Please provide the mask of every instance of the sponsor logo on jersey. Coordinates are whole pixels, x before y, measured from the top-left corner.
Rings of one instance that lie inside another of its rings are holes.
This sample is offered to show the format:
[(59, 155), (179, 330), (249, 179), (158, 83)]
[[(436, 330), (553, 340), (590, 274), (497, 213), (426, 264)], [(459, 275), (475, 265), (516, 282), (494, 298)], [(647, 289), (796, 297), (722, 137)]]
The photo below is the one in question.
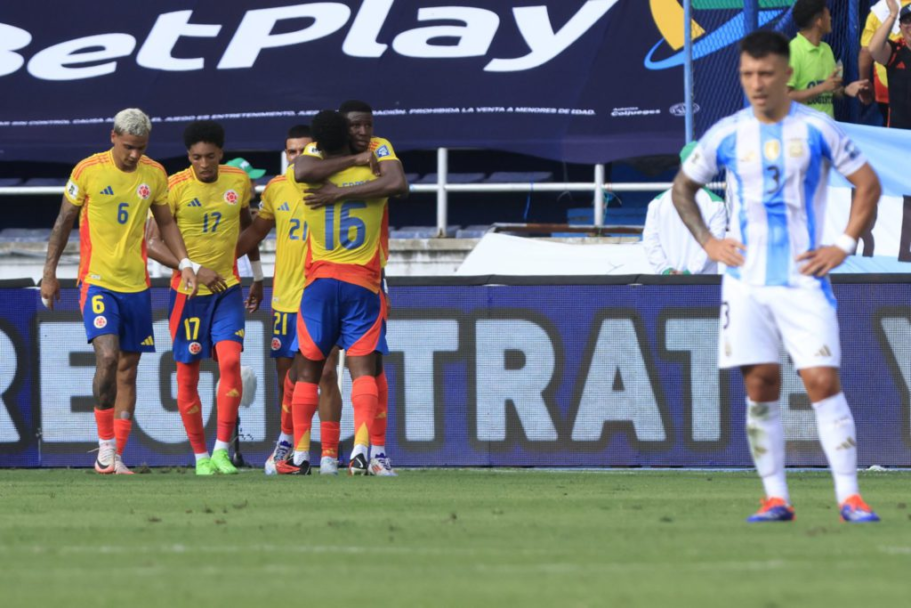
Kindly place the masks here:
[(143, 183), (137, 188), (136, 193), (140, 198), (144, 200), (148, 198), (151, 194), (151, 189), (147, 184)]
[(378, 148), (375, 153), (378, 158), (382, 158), (386, 157), (390, 155), (389, 149), (387, 145), (383, 145)]
[(105, 316), (99, 316), (95, 318), (93, 323), (96, 328), (101, 329), (105, 328), (108, 322)]
[(281, 348), (282, 344), (281, 340), (278, 338), (273, 338), (271, 342), (271, 348), (274, 352), (275, 351), (279, 350)]
[(193, 200), (189, 202), (187, 206), (190, 207), (202, 207), (202, 203), (200, 202), (198, 198), (194, 198)]
[(289, 203), (285, 202), (279, 207), (280, 212), (281, 211), (290, 211)]
[(105, 195), (111, 195), (115, 194), (111, 186), (107, 186), (105, 189), (100, 192), (100, 194)]
[(228, 204), (234, 206), (237, 202), (239, 197), (236, 191), (232, 189), (228, 189), (224, 194), (224, 201)]
[(198, 342), (191, 342), (188, 346), (188, 350), (191, 355), (196, 355), (200, 353), (202, 349), (202, 345)]

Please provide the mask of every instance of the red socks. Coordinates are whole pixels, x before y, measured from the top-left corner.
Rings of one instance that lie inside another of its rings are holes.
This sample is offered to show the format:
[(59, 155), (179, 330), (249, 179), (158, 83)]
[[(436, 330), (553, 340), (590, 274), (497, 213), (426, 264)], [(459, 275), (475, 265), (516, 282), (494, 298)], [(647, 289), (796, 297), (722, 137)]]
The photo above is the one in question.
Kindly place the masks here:
[(113, 428), (116, 441), (116, 451), (118, 455), (122, 455), (125, 449), (132, 427), (132, 419), (119, 419), (113, 420)]
[(220, 376), (218, 392), (216, 396), (217, 410), (217, 439), (228, 444), (234, 436), (243, 387), (240, 372), (240, 364), (242, 347), (240, 343), (229, 340), (219, 342), (215, 346)]
[(359, 377), (352, 382), (352, 401), (354, 412), (354, 427), (355, 431), (354, 440), (354, 445), (368, 446), (370, 439), (369, 429), (376, 415), (378, 407), (378, 391), (376, 378), (368, 375)]
[(103, 410), (96, 407), (94, 411), (99, 440), (108, 441), (115, 439), (114, 426), (114, 408), (107, 409)]
[(292, 404), (295, 387), (295, 383), (290, 380), (290, 371), (286, 376), (284, 380), (283, 397), (281, 407), (281, 433), (288, 435), (294, 435)]
[(201, 403), (198, 393), (198, 384), (200, 372), (200, 361), (189, 364), (177, 362), (177, 398), (178, 408), (190, 443), (195, 454), (199, 454), (207, 452), (205, 436), (201, 410)]
[(314, 383), (299, 382), (294, 385), (292, 404), (294, 444), (296, 451), (309, 451), (312, 420), (314, 414), (318, 408), (318, 385)]
[(338, 449), (340, 437), (340, 422), (325, 422), (321, 421), (320, 429), (321, 437), (322, 457), (338, 458)]
[(386, 376), (384, 371), (375, 378), (378, 392), (378, 397), (376, 414), (370, 426), (370, 444), (373, 446), (385, 446), (387, 427), (388, 401), (388, 385)]

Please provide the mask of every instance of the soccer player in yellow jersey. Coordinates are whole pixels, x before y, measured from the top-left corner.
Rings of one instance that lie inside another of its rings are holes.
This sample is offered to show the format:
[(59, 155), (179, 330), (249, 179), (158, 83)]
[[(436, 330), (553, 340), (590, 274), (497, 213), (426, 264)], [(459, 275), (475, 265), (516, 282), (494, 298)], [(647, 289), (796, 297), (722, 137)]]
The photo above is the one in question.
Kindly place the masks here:
[[(300, 178), (310, 182), (322, 182), (332, 173), (354, 166), (370, 166), (379, 178), (360, 185), (337, 188), (331, 183), (307, 195), (307, 204), (317, 207), (324, 204), (333, 203), (342, 197), (403, 196), (409, 192), (402, 165), (396, 155), (392, 145), (388, 140), (374, 136), (372, 108), (364, 101), (350, 100), (340, 105), (339, 112), (348, 120), (350, 146), (353, 154), (331, 159), (323, 159), (319, 149), (314, 145), (308, 146), (303, 155), (296, 163), (296, 172)], [(388, 385), (382, 364), (382, 357), (377, 355), (378, 408), (376, 417), (370, 426), (370, 458), (368, 469), (369, 475), (386, 476), (395, 476), (395, 472), (387, 455), (385, 444), (388, 409)], [(383, 220), (382, 243), (384, 254), (384, 268), (389, 255), (388, 205)], [(387, 297), (384, 278), (382, 297)]]
[(109, 151), (93, 155), (76, 165), (67, 184), (60, 211), (50, 238), (41, 289), (42, 300), (51, 310), (60, 296), (56, 270), (77, 214), (80, 218), (80, 263), (79, 267), (80, 303), (88, 340), (93, 346), (97, 360), (92, 392), (96, 401), (95, 416), (99, 438), (99, 452), (94, 465), (97, 473), (131, 474), (121, 458), (131, 430), (136, 401), (136, 374), (142, 352), (154, 352), (152, 311), (146, 255), (145, 224), (150, 209), (160, 226), (162, 235), (179, 261), (180, 272), (177, 278), (190, 296), (196, 293), (196, 278), (183, 241), (167, 204), (167, 176), (162, 166), (144, 155), (151, 129), (150, 119), (138, 109), (126, 109), (115, 115)]
[[(191, 167), (170, 177), (168, 204), (186, 241), (190, 259), (199, 267), (210, 269), (223, 278), (223, 283), (201, 284), (198, 296), (192, 299), (175, 274), (171, 287), (170, 326), (173, 342), (173, 355), (177, 365), (178, 407), (195, 456), (197, 475), (237, 474), (227, 451), (235, 429), (242, 392), (240, 361), (244, 337), (244, 305), (240, 280), (237, 273), (235, 250), (241, 229), (253, 223), (249, 207), (252, 184), (246, 173), (241, 169), (222, 164), (225, 130), (215, 121), (195, 121), (185, 129), (184, 138)], [(201, 360), (212, 355), (218, 362), (220, 380), (217, 395), (217, 437), (211, 457), (207, 451), (198, 386)], [(255, 277), (246, 306), (251, 312), (257, 309), (262, 298), (262, 273), (258, 249), (254, 248), (248, 253)], [(173, 267), (174, 260), (156, 247), (152, 255), (163, 264)]]
[[(362, 199), (348, 199), (318, 208), (305, 206), (304, 215), (307, 228), (306, 279), (297, 326), (299, 349), (304, 358), (295, 386), (292, 402), (296, 443), (302, 430), (299, 425), (306, 411), (315, 408), (319, 397), (317, 384), (327, 356), (336, 344), (348, 353), (348, 366), (352, 379), (352, 402), (354, 409), (355, 445), (349, 469), (349, 474), (366, 474), (369, 426), (376, 414), (378, 395), (376, 380), (376, 352), (386, 354), (384, 301), (380, 296), (384, 253), (381, 242), (382, 222), (385, 211), (386, 197)], [(350, 154), (347, 120), (336, 111), (322, 111), (314, 118), (311, 127), (320, 150), (327, 159)], [(353, 185), (377, 179), (368, 167), (352, 167), (329, 177), (336, 186)], [(295, 450), (295, 462), (300, 457)]]
[[(295, 375), (292, 366), (295, 356), (299, 359), (296, 334), (297, 315), (304, 286), (304, 262), (306, 250), (304, 208), (302, 197), (304, 186), (295, 182), (293, 165), (286, 173), (271, 180), (262, 195), (262, 205), (252, 225), (243, 231), (237, 246), (237, 257), (256, 247), (272, 229), (276, 228), (276, 249), (272, 304), (273, 312), (273, 330), (271, 344), (271, 354), (276, 366), (281, 407), (281, 433), (275, 449), (265, 463), (266, 475), (281, 474), (307, 475), (310, 471), (310, 429), (313, 412), (303, 421), (307, 428), (297, 449), (304, 457), (295, 465), (291, 458), (294, 447), (294, 428), (291, 403), (294, 387)], [(321, 436), (324, 458), (331, 461), (320, 469), (321, 473), (334, 474), (337, 470), (337, 454), (341, 400), (336, 372), (338, 350), (334, 348), (323, 370), (319, 386), (320, 400)], [(285, 144), (285, 156), (290, 165), (312, 140), (309, 125), (296, 125), (289, 130)]]

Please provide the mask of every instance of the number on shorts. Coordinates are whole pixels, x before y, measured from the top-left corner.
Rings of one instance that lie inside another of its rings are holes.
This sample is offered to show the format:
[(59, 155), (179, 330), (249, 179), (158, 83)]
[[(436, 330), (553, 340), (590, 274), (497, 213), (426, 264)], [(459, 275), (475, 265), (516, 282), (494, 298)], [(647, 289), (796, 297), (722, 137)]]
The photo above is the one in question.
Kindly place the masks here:
[(200, 320), (198, 317), (194, 317), (185, 319), (184, 324), (186, 336), (186, 340), (194, 340), (198, 339)]
[(723, 301), (722, 306), (722, 315), (723, 321), (722, 328), (726, 330), (728, 328), (730, 320), (730, 307), (728, 301)]
[(105, 310), (103, 299), (102, 295), (98, 294), (98, 295), (93, 296), (91, 301), (92, 307), (92, 311), (96, 314), (102, 314)]
[(128, 208), (129, 204), (128, 202), (121, 202), (118, 206), (118, 210), (117, 219), (118, 223), (122, 224), (126, 224), (129, 218)]
[(287, 314), (278, 312), (274, 312), (274, 318), (273, 333), (280, 335), (287, 335)]

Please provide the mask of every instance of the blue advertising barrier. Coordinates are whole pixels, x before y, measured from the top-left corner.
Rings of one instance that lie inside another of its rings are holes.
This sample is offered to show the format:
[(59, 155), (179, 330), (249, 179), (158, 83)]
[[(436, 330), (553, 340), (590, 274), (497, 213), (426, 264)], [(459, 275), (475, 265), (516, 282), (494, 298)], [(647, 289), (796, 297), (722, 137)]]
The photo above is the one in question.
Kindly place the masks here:
[[(388, 447), (398, 466), (637, 466), (744, 467), (752, 465), (744, 434), (744, 395), (739, 373), (716, 370), (719, 286), (713, 281), (615, 277), (596, 281), (498, 278), (437, 281), (434, 285), (401, 280), (392, 286), (388, 335), (391, 352), (384, 362), (390, 388)], [(43, 310), (36, 289), (0, 289), (0, 467), (89, 466), (96, 443), (91, 386), (95, 361), (76, 308), (77, 290), (65, 289), (58, 311)], [(905, 276), (861, 279), (847, 276), (835, 283), (842, 337), (844, 388), (857, 421), (861, 465), (911, 466), (911, 305), (911, 284)], [(166, 321), (167, 289), (154, 287), (156, 353), (142, 356), (136, 417), (125, 459), (130, 464), (185, 465), (192, 459), (175, 403), (176, 380)], [(278, 432), (279, 414), (270, 352), (272, 320), (267, 310), (248, 317), (244, 361), (260, 379), (254, 402), (240, 413), (243, 453), (257, 465), (267, 456)], [(822, 466), (826, 461), (817, 443), (813, 412), (794, 368), (783, 355), (783, 413), (790, 466)], [(216, 369), (210, 361), (204, 365), (199, 386), (210, 442), (214, 436), (214, 397)], [(350, 403), (346, 398), (342, 429), (343, 447), (350, 448), (352, 430)]]

